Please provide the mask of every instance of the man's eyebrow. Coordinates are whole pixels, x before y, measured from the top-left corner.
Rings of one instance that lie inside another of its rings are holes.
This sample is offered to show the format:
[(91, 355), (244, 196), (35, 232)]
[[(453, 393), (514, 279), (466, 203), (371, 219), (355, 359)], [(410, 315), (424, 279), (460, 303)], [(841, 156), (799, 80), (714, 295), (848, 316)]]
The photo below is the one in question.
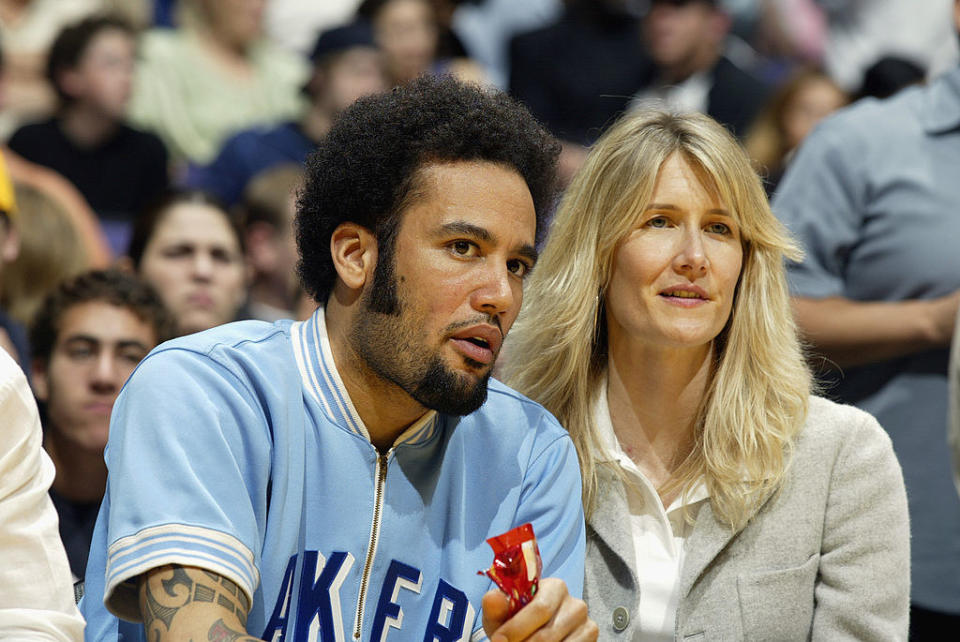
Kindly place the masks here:
[[(91, 335), (81, 334), (78, 334), (67, 337), (64, 341), (65, 345), (80, 343), (99, 345), (105, 342), (100, 338)], [(151, 348), (139, 340), (131, 339), (125, 340), (121, 339), (115, 343), (118, 349), (137, 348), (148, 352)]]
[[(497, 239), (495, 235), (485, 228), (463, 221), (454, 221), (445, 224), (440, 227), (440, 233), (450, 233), (461, 234), (488, 243), (495, 243)], [(536, 263), (539, 255), (534, 246), (527, 244), (523, 244), (516, 252), (522, 257), (527, 259), (532, 263)]]
[(442, 233), (452, 233), (461, 234), (489, 243), (495, 242), (496, 238), (490, 231), (485, 228), (463, 221), (453, 221), (442, 225), (439, 231)]
[(132, 340), (122, 340), (117, 343), (117, 349), (136, 348), (146, 352), (152, 349), (147, 345), (140, 341), (130, 339)]
[(528, 244), (522, 245), (517, 252), (519, 255), (529, 260), (533, 265), (538, 261), (539, 255), (538, 251), (532, 246)]

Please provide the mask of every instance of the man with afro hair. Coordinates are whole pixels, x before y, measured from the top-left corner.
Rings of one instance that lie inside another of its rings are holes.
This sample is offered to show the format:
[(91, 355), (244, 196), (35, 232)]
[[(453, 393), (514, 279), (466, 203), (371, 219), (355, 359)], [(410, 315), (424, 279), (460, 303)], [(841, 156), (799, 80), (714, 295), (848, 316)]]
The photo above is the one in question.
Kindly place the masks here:
[[(296, 219), (300, 279), (319, 307), (306, 322), (240, 322), (166, 343), (144, 360), (117, 400), (107, 454), (110, 475), (87, 572), (87, 596), (82, 603), (89, 640), (245, 639), (342, 641), (352, 640), (595, 640), (598, 632), (581, 599), (584, 535), (577, 454), (567, 434), (544, 409), (489, 377), (501, 345), (521, 306), (523, 281), (537, 259), (536, 238), (553, 198), (558, 143), (508, 96), (440, 77), (426, 77), (387, 93), (363, 98), (345, 111), (309, 162)], [(534, 526), (544, 575), (531, 602), (515, 612), (510, 599), (476, 571), (490, 566), (492, 554), (484, 540), (529, 522)]]

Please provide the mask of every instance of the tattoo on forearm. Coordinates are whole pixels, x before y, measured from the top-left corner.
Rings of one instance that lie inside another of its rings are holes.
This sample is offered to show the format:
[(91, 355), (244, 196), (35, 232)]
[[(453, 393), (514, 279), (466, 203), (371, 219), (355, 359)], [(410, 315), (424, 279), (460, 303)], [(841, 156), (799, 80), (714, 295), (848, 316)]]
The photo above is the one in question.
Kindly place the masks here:
[[(236, 615), (242, 627), (245, 628), (250, 604), (246, 596), (233, 581), (207, 571), (189, 573), (183, 566), (173, 565), (166, 570), (173, 575), (160, 580), (158, 589), (157, 585), (148, 581), (141, 594), (141, 612), (148, 637), (159, 640), (162, 633), (170, 631), (175, 617), (184, 608), (193, 603), (215, 603), (229, 613)], [(229, 641), (246, 638), (246, 634), (230, 630), (220, 618), (208, 632), (209, 639)]]
[(208, 640), (211, 642), (240, 642), (255, 639), (250, 637), (245, 633), (233, 630), (224, 623), (222, 619), (218, 619), (211, 628), (208, 633)]

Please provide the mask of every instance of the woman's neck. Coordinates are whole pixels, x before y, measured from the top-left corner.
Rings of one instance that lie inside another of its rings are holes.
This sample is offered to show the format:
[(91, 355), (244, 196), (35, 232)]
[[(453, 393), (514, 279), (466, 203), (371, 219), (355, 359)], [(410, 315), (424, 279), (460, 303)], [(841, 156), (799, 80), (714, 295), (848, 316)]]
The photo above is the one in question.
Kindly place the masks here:
[[(657, 489), (662, 488), (690, 452), (694, 444), (696, 422), (709, 381), (713, 354), (713, 345), (695, 349), (667, 349), (634, 344), (609, 347), (607, 396), (613, 428), (621, 447)], [(660, 496), (666, 506), (673, 498)]]

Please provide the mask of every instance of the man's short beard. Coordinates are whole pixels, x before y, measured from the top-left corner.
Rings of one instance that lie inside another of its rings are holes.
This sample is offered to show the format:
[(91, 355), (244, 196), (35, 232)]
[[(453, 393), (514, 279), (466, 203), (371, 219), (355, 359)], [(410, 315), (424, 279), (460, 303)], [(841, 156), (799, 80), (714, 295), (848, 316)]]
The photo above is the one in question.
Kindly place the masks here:
[(439, 353), (424, 354), (425, 346), (418, 343), (419, 320), (405, 317), (406, 307), (399, 293), (392, 243), (387, 243), (379, 256), (371, 289), (363, 294), (360, 304), (361, 308), (350, 336), (353, 348), (363, 361), (365, 366), (377, 376), (398, 386), (423, 406), (444, 414), (465, 415), (476, 411), (486, 400), (490, 370), (474, 382), (469, 376), (454, 371), (445, 365)]

